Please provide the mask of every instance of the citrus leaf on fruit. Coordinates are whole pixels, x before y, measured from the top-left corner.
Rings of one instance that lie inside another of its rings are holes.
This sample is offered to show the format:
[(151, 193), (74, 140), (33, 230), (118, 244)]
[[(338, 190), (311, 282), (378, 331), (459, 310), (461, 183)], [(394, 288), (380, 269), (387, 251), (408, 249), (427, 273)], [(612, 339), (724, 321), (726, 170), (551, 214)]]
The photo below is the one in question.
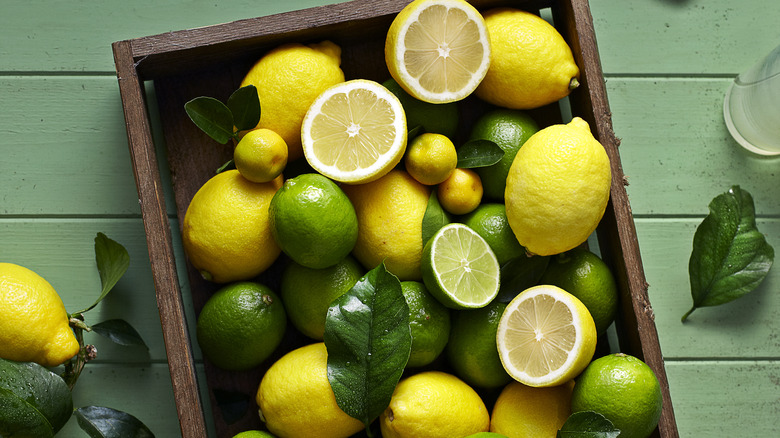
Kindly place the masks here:
[(234, 137), (234, 125), (232, 112), (227, 106), (218, 100), (210, 97), (201, 96), (188, 101), (184, 106), (186, 112), (195, 125), (217, 142), (221, 144), (225, 144)]
[(74, 314), (84, 313), (96, 307), (105, 297), (126, 272), (129, 266), (130, 260), (127, 250), (119, 243), (109, 238), (105, 234), (98, 232), (95, 238), (95, 253), (97, 268), (100, 276), (102, 287), (101, 295), (91, 306)]
[(490, 166), (499, 162), (505, 153), (503, 149), (494, 142), (486, 139), (475, 139), (467, 142), (458, 149), (458, 157), (457, 168), (474, 168)]
[(501, 282), (498, 296), (496, 298), (499, 302), (508, 303), (518, 294), (528, 288), (537, 284), (547, 268), (551, 256), (543, 256), (535, 255), (530, 257), (522, 255), (509, 260), (501, 266)]
[(36, 363), (28, 362), (16, 362), (0, 358), (0, 437), (51, 437), (64, 426), (72, 414), (73, 406), (71, 392), (62, 378)]
[(422, 224), (422, 238), (423, 246), (442, 227), (450, 222), (450, 218), (446, 212), (441, 206), (438, 200), (437, 194), (434, 189), (430, 194), (425, 213), (424, 214)]
[(621, 432), (619, 429), (615, 428), (611, 421), (602, 415), (592, 411), (582, 411), (571, 414), (557, 434), (557, 438), (616, 438)]
[(143, 340), (140, 335), (127, 321), (120, 319), (112, 319), (95, 324), (91, 326), (92, 331), (113, 341), (114, 343), (125, 346), (142, 346), (148, 350), (148, 347)]
[(347, 292), (332, 303), (327, 313), (324, 338), (328, 353), (327, 366), (328, 379), (335, 395), (338, 406), (347, 414), (363, 422), (367, 427), (389, 405), (392, 395), (410, 355), (411, 349), (411, 332), (409, 324), (409, 309), (402, 292), (400, 281), (382, 263), (364, 276)]
[(227, 105), (232, 115), (233, 123), (238, 131), (250, 130), (256, 127), (261, 117), (261, 109), (257, 90), (254, 85), (248, 85), (238, 89), (230, 95), (227, 101)]
[(153, 438), (154, 434), (139, 420), (135, 417), (127, 413), (107, 407), (92, 406), (88, 406), (77, 409), (75, 413), (79, 426), (92, 438), (124, 438), (128, 437), (139, 438)]
[(682, 318), (683, 323), (693, 311), (700, 307), (720, 305), (736, 299), (752, 291), (763, 281), (772, 265), (775, 251), (756, 226), (754, 203), (751, 194), (737, 186), (732, 186), (728, 192), (718, 195), (709, 204), (710, 213), (704, 219), (695, 232), (693, 242), (693, 248), (689, 262), (689, 274), (693, 303), (692, 307)]

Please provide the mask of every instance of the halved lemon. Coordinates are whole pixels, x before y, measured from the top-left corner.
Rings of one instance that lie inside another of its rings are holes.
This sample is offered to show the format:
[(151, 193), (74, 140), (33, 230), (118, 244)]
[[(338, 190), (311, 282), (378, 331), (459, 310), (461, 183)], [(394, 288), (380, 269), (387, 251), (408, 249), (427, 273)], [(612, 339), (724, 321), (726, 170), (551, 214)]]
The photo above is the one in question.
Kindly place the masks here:
[(403, 158), (407, 140), (407, 129), (404, 109), (395, 95), (379, 83), (368, 80), (357, 79), (338, 84), (327, 89), (315, 99), (304, 118), (301, 131), (304, 154), (309, 164), (317, 171), (333, 180), (353, 184), (369, 182), (379, 178), (389, 172)]
[(473, 6), (462, 0), (416, 0), (405, 7), (395, 18), (388, 31), (385, 48), (385, 59), (391, 75), (409, 94), (422, 101), (433, 103), (443, 103), (461, 100), (473, 92), (485, 76), (490, 64), (491, 48), (486, 26), (483, 17)]
[(597, 335), (594, 322), (589, 312), (581, 301), (563, 289), (550, 285), (538, 285), (525, 290), (518, 295), (509, 303), (500, 320), (497, 332), (497, 345), (501, 361), (506, 371), (516, 380), (529, 386), (538, 387), (556, 386), (568, 382), (582, 372), (590, 362), (595, 351)]

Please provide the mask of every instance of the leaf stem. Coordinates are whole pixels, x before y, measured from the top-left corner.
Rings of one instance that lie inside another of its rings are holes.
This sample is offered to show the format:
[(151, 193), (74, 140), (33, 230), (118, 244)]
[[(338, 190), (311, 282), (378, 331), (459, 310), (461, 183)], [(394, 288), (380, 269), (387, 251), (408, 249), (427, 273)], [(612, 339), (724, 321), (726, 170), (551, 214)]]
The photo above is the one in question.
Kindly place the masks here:
[(76, 356), (65, 363), (65, 370), (61, 376), (66, 383), (69, 389), (72, 391), (86, 363), (95, 358), (97, 354), (96, 348), (92, 345), (85, 344), (83, 335), (84, 331), (91, 331), (91, 328), (85, 324), (83, 314), (78, 313), (71, 316), (69, 325), (72, 327), (80, 348)]
[(682, 316), (681, 321), (682, 322), (684, 323), (689, 315), (696, 309), (696, 306), (693, 306), (691, 309)]

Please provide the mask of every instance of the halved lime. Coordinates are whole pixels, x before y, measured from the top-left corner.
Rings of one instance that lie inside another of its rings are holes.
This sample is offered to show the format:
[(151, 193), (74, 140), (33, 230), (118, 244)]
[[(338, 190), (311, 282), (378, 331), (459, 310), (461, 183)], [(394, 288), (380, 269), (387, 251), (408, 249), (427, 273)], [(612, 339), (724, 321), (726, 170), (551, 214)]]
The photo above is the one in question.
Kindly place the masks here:
[(455, 309), (484, 307), (496, 297), (499, 289), (500, 268), (495, 255), (486, 241), (468, 226), (458, 223), (452, 223), (443, 227), (428, 241), (423, 250), (421, 266), (424, 283), (433, 296), (446, 306)]

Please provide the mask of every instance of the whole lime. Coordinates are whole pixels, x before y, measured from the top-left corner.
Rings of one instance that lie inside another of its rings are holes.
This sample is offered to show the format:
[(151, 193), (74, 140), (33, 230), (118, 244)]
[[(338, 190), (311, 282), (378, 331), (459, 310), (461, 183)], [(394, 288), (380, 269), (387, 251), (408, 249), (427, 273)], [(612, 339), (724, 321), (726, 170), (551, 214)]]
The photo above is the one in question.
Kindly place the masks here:
[(470, 135), (470, 140), (482, 139), (492, 141), (503, 150), (504, 154), (500, 161), (490, 166), (475, 169), (481, 178), (485, 197), (491, 200), (503, 200), (507, 177), (513, 160), (521, 146), (540, 128), (533, 118), (523, 111), (506, 109), (497, 109), (488, 112), (480, 117), (473, 125)]
[(618, 292), (614, 276), (605, 262), (589, 250), (581, 247), (572, 250), (552, 257), (539, 283), (556, 285), (580, 299), (590, 312), (596, 325), (597, 333), (602, 334), (614, 320), (618, 309)]
[(525, 255), (525, 250), (518, 242), (507, 221), (505, 205), (500, 203), (483, 203), (474, 211), (462, 219), (464, 224), (470, 227), (486, 240), (495, 254), (498, 261), (499, 265), (503, 266), (509, 260), (520, 256)]
[(198, 343), (205, 356), (218, 367), (227, 370), (246, 370), (257, 366), (270, 356), (282, 340), (286, 327), (286, 314), (280, 298), (267, 286), (254, 282), (239, 282), (222, 287), (210, 297), (199, 314), (196, 329)]
[(505, 308), (506, 304), (494, 300), (485, 307), (477, 309), (459, 310), (453, 312), (452, 319), (452, 328), (446, 350), (448, 359), (458, 376), (470, 385), (485, 388), (495, 388), (506, 384), (512, 379), (504, 369), (497, 350), (496, 335), (499, 322)]
[(323, 339), (328, 308), (333, 301), (351, 289), (363, 274), (363, 267), (351, 256), (347, 256), (334, 265), (326, 268), (316, 269), (305, 267), (293, 261), (284, 269), (281, 279), (281, 295), (288, 316), (292, 324), (305, 335), (316, 340)]
[(457, 132), (459, 117), (457, 105), (455, 102), (439, 104), (428, 103), (417, 99), (405, 91), (395, 80), (391, 78), (382, 84), (400, 100), (405, 112), (407, 121), (407, 125), (410, 130), (420, 125), (425, 132), (441, 134), (449, 138), (454, 138)]
[(409, 307), (409, 324), (411, 329), (412, 341), (411, 352), (407, 367), (419, 367), (427, 365), (434, 361), (443, 351), (448, 341), (451, 326), (449, 309), (437, 301), (427, 290), (423, 283), (415, 281), (401, 281), (402, 292)]
[(269, 211), (270, 226), (274, 238), (281, 248), (290, 258), (304, 266), (317, 269), (332, 266), (349, 254), (355, 245), (358, 235), (357, 216), (351, 202), (340, 188), (331, 180), (317, 173), (308, 173), (286, 180), (270, 202)]
[(651, 368), (638, 358), (621, 353), (600, 357), (593, 361), (576, 380), (571, 402), (572, 412), (587, 411), (594, 411), (603, 415), (612, 422), (614, 426), (621, 430), (620, 438), (647, 438), (657, 426), (662, 410), (662, 396), (659, 382)]
[(249, 431), (245, 431), (237, 434), (232, 438), (276, 438), (276, 436), (269, 433), (269, 432), (257, 430), (251, 430)]

